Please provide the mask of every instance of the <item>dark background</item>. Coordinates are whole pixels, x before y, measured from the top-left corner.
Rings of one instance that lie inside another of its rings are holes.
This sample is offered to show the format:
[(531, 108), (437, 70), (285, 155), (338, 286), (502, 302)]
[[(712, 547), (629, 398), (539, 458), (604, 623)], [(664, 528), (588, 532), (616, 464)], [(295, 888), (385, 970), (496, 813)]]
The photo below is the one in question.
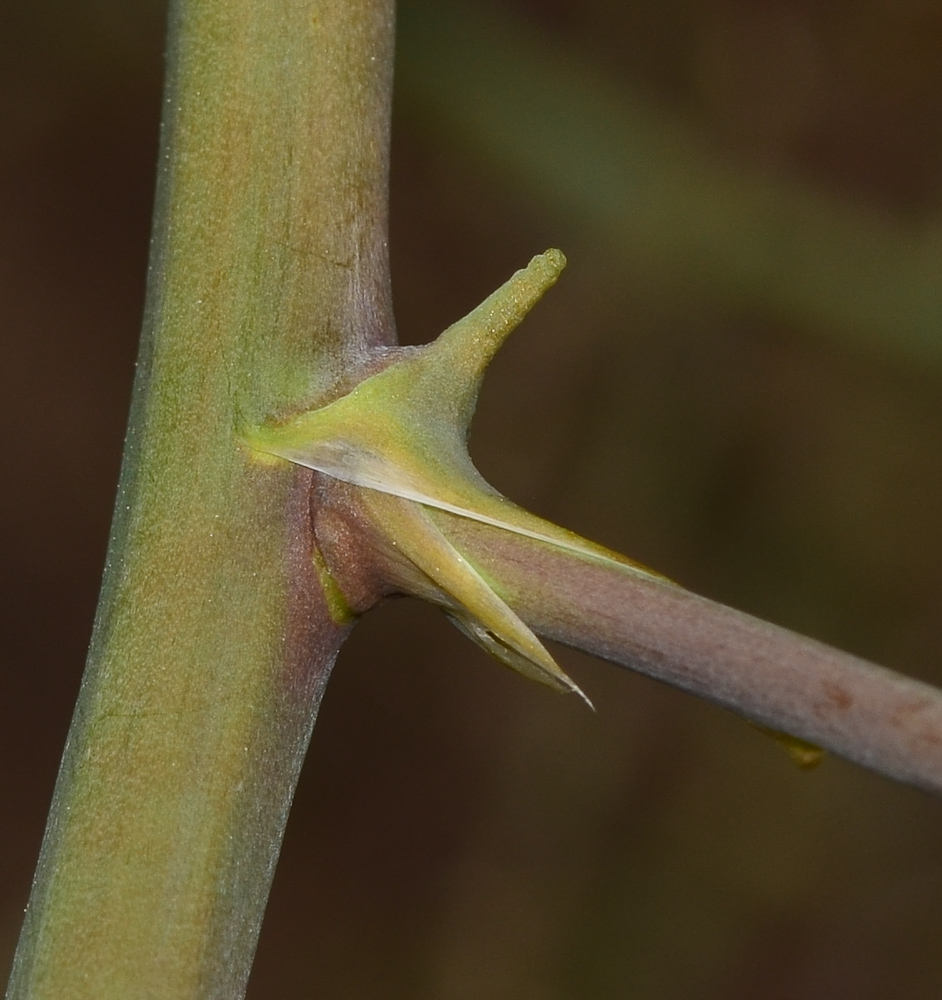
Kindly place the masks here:
[[(486, 382), (471, 448), (484, 474), (517, 502), (659, 569), (697, 591), (939, 684), (942, 673), (942, 4), (917, 0), (844, 3), (522, 0), (469, 6), (471, 18), (489, 17), (470, 90), (506, 66), (540, 67), (554, 83), (544, 101), (565, 119), (572, 81), (556, 70), (571, 58), (617, 101), (596, 119), (581, 106), (565, 170), (553, 180), (492, 137), (503, 105), (484, 102), (475, 124), (437, 98), (448, 89), (416, 39), (405, 38), (394, 128), (391, 247), (398, 323), (405, 342), (428, 341), (541, 249), (557, 244), (571, 259), (562, 281), (502, 352)], [(936, 998), (942, 991), (942, 804), (831, 758), (812, 774), (797, 771), (777, 746), (731, 715), (627, 672), (562, 650), (559, 658), (597, 705), (597, 715), (498, 668), (431, 609), (399, 601), (368, 615), (340, 655), (302, 776), (249, 993), (251, 998), (677, 998)], [(0, 733), (0, 965), (9, 966), (88, 641), (108, 531), (141, 316), (160, 100), (164, 9), (153, 0), (6, 0), (0, 9), (0, 419), (3, 436)], [(680, 199), (638, 189), (638, 216), (653, 221), (654, 242), (604, 223), (608, 194), (587, 145), (612, 143), (608, 116), (633, 107), (650, 131), (625, 125), (636, 162), (663, 178), (682, 161)], [(772, 226), (737, 199), (749, 190), (776, 209)], [(554, 138), (534, 124), (525, 145), (538, 162)], [(526, 59), (505, 42), (522, 26)], [(573, 211), (572, 189), (600, 211)], [(742, 267), (725, 250), (746, 243)]]

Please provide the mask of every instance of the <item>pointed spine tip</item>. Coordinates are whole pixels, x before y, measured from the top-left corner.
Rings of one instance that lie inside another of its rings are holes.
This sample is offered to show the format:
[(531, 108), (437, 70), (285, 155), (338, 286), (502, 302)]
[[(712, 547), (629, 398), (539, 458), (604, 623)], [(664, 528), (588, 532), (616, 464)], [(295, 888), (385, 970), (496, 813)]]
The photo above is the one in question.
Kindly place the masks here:
[(551, 248), (534, 258), (531, 264), (537, 261), (542, 261), (558, 276), (567, 265), (567, 259), (561, 250), (555, 248)]
[(594, 713), (597, 713), (593, 703), (577, 684), (570, 682), (571, 686), (568, 692), (578, 695), (588, 708)]
[(543, 253), (533, 257), (525, 268), (518, 272), (515, 278), (520, 279), (531, 286), (529, 292), (530, 301), (526, 311), (539, 300), (546, 291), (554, 285), (567, 264), (567, 259), (561, 250), (551, 248)]

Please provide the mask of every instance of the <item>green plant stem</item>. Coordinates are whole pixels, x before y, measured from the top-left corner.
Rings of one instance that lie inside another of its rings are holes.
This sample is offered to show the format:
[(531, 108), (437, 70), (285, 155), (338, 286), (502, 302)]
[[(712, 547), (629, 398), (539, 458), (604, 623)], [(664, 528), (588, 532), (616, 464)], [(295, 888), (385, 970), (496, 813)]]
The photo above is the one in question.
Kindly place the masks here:
[(64, 758), (8, 996), (33, 1000), (235, 998), (243, 994), (293, 789), (329, 670), (347, 627), (332, 620), (311, 562), (311, 472), (257, 462), (238, 444), (238, 428), (303, 401), (314, 404), (368, 349), (392, 340), (386, 245), (386, 183), (392, 51), (392, 0), (177, 0), (170, 17), (170, 59), (145, 326), (113, 534), (90, 657)]

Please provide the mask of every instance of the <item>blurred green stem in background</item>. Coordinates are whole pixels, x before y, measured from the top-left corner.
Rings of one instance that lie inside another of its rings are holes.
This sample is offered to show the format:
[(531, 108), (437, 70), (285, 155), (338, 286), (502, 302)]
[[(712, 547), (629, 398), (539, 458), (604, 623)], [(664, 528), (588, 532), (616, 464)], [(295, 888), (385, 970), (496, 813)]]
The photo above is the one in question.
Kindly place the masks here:
[(649, 275), (653, 281), (687, 280), (723, 300), (742, 305), (893, 359), (937, 366), (942, 360), (942, 232), (937, 227), (919, 231), (897, 219), (801, 182), (724, 156), (684, 120), (629, 92), (602, 72), (536, 35), (532, 27), (496, 7), (455, 0), (404, 0), (400, 9), (398, 90), (406, 116), (444, 131), (464, 152), (513, 181), (540, 209), (600, 244), (619, 261), (622, 271)]
[(103, 589), (87, 669), (69, 737), (8, 995), (17, 999), (238, 998), (245, 986), (293, 791), (327, 675), (346, 628), (331, 620), (310, 561), (310, 472), (253, 463), (237, 442), (235, 428), (304, 399), (316, 402), (352, 357), (392, 338), (386, 255), (387, 153), (392, 57), (392, 3), (384, 0), (176, 0), (170, 15), (170, 57), (145, 324), (124, 463)]

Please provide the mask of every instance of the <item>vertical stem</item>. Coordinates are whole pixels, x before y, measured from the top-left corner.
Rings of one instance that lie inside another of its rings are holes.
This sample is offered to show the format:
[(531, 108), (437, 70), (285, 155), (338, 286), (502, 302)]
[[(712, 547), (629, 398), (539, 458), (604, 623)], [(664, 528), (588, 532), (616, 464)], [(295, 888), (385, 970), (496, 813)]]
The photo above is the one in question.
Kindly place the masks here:
[(237, 441), (240, 426), (314, 401), (370, 346), (393, 340), (386, 255), (386, 185), (392, 52), (392, 0), (177, 0), (171, 11), (170, 58), (145, 327), (111, 545), (89, 661), (60, 773), (35, 883), (8, 993), (9, 998), (227, 998), (243, 995), (294, 786), (329, 670), (346, 630), (331, 620), (311, 564), (310, 472), (254, 463)]

